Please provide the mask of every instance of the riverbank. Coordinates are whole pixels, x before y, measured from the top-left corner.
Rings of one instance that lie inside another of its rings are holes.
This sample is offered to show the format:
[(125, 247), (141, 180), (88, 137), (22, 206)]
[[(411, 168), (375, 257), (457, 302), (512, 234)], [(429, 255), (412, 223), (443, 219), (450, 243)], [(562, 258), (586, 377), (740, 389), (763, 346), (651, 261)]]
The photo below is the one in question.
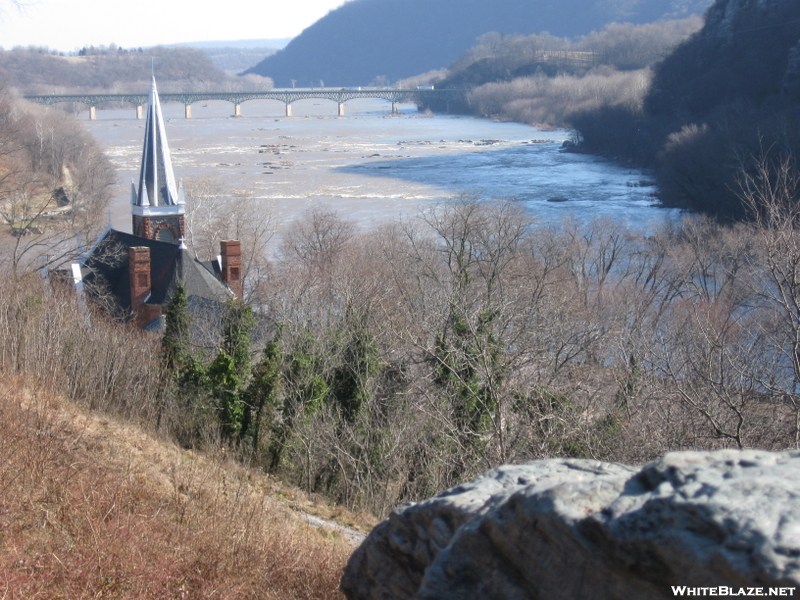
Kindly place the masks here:
[[(195, 106), (192, 120), (184, 119), (182, 104), (163, 105), (176, 176), (189, 184), (191, 180), (213, 178), (228, 187), (248, 190), (255, 205), (275, 212), (279, 226), (284, 226), (310, 207), (322, 205), (366, 227), (388, 220), (418, 214), (424, 207), (461, 194), (473, 194), (488, 198), (515, 198), (542, 220), (557, 220), (567, 217), (603, 216), (641, 227), (669, 216), (653, 206), (654, 188), (638, 186), (648, 175), (640, 170), (625, 168), (598, 157), (561, 152), (561, 145), (572, 136), (568, 130), (543, 131), (523, 124), (449, 115), (423, 115), (412, 105), (401, 105), (399, 116), (391, 117), (391, 104), (376, 100), (348, 101), (346, 117), (336, 117), (336, 103), (321, 101), (298, 101), (294, 107), (294, 117), (286, 118), (281, 103), (253, 101), (243, 104), (243, 118), (229, 118), (233, 106), (221, 102)], [(113, 161), (119, 173), (112, 208), (112, 224), (123, 231), (130, 227), (129, 206), (130, 182), (138, 173), (144, 122), (135, 120), (133, 111), (98, 111), (98, 120), (85, 123)], [(547, 202), (554, 197), (568, 198), (568, 202)]]

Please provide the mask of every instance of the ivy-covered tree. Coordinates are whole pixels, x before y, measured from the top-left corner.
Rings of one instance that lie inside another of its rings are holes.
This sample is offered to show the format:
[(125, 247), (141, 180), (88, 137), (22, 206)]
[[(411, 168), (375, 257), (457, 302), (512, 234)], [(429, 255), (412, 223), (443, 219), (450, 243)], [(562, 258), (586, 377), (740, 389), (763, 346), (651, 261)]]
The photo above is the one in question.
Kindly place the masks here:
[(192, 319), (188, 309), (188, 299), (186, 290), (182, 283), (178, 282), (174, 294), (167, 307), (165, 314), (165, 328), (161, 343), (166, 376), (169, 390), (181, 416), (176, 432), (182, 443), (192, 445), (204, 437), (209, 423), (215, 423), (214, 411), (208, 369), (202, 356), (193, 352), (191, 342)]
[(185, 364), (189, 356), (191, 318), (188, 309), (188, 300), (185, 288), (180, 281), (177, 285), (175, 293), (169, 303), (165, 315), (165, 329), (161, 344), (163, 354), (167, 368), (171, 373), (175, 373)]
[(372, 334), (363, 324), (354, 323), (347, 326), (343, 334), (344, 338), (340, 353), (338, 364), (332, 375), (330, 386), (332, 395), (344, 419), (348, 422), (354, 422), (362, 406), (366, 404), (370, 397), (370, 384), (380, 372), (380, 354)]
[(243, 422), (243, 432), (251, 435), (253, 454), (257, 453), (261, 442), (261, 435), (262, 425), (266, 422), (272, 424), (281, 405), (283, 383), (282, 378), (283, 360), (282, 327), (279, 323), (274, 337), (265, 347), (261, 361), (253, 368), (252, 378), (246, 392), (245, 412)]
[(308, 329), (295, 333), (291, 349), (286, 352), (282, 368), (280, 406), (272, 432), (272, 437), (269, 450), (270, 460), (269, 468), (273, 472), (280, 467), (296, 426), (302, 417), (316, 414), (329, 397), (330, 387), (327, 378), (328, 370), (324, 360), (326, 353), (321, 342)]
[(435, 365), (435, 381), (448, 391), (453, 401), (454, 418), (466, 441), (473, 440), (490, 430), (493, 413), (496, 409), (497, 401), (494, 388), (500, 384), (502, 378), (501, 355), (499, 345), (492, 331), (492, 311), (486, 311), (478, 316), (474, 324), (468, 323), (459, 310), (454, 307), (444, 329), (437, 338), (433, 360)]
[(208, 376), (217, 407), (224, 437), (228, 439), (236, 439), (240, 436), (244, 410), (244, 402), (240, 395), (241, 388), (239, 375), (235, 367), (234, 359), (221, 349), (208, 369)]
[(240, 300), (232, 300), (226, 305), (222, 320), (222, 342), (220, 350), (228, 354), (233, 359), (233, 367), (242, 380), (248, 376), (250, 369), (252, 356), (251, 345), (251, 333), (256, 324), (256, 320), (251, 308)]
[(228, 439), (238, 441), (246, 428), (245, 417), (246, 413), (244, 393), (249, 379), (252, 354), (251, 349), (251, 333), (256, 321), (251, 308), (240, 301), (235, 300), (227, 303), (222, 321), (222, 343), (217, 355), (208, 369), (208, 377), (221, 421), (223, 434)]

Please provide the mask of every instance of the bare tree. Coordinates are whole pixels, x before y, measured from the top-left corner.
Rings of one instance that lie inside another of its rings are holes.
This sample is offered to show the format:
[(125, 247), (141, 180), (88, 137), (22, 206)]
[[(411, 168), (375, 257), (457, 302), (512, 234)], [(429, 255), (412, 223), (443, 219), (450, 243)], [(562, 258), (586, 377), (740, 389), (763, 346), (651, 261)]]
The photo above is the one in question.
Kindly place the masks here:
[(765, 154), (756, 160), (753, 170), (740, 173), (740, 198), (754, 220), (759, 240), (760, 257), (765, 266), (765, 279), (757, 290), (767, 305), (775, 310), (778, 321), (771, 326), (766, 323), (762, 332), (767, 339), (774, 370), (768, 374), (762, 373), (758, 383), (772, 393), (777, 394), (791, 404), (795, 415), (795, 445), (800, 448), (800, 172), (794, 159), (786, 156), (771, 159)]
[(342, 252), (354, 233), (354, 224), (343, 219), (334, 211), (320, 207), (313, 207), (305, 212), (300, 219), (293, 222), (286, 230), (281, 247), (281, 252), (286, 259), (298, 262), (312, 268), (323, 270), (328, 269)]
[(51, 110), (38, 107), (23, 109), (12, 101), (9, 113), (13, 118), (10, 123), (12, 133), (6, 133), (0, 146), (8, 152), (2, 157), (4, 175), (0, 181), (0, 218), (12, 237), (7, 244), (9, 264), (15, 273), (44, 266), (57, 266), (69, 260), (81, 251), (81, 245), (95, 239), (105, 221), (104, 210), (110, 198), (110, 187), (114, 177), (113, 168), (89, 134), (74, 120), (57, 115)]
[(246, 303), (257, 304), (264, 300), (263, 286), (267, 278), (270, 266), (269, 249), (276, 230), (275, 216), (272, 210), (255, 197), (252, 190), (231, 188), (211, 177), (188, 180), (185, 187), (187, 208), (186, 214), (187, 244), (202, 261), (218, 256), (220, 240), (235, 239), (241, 241), (242, 255), (242, 269), (241, 274)]

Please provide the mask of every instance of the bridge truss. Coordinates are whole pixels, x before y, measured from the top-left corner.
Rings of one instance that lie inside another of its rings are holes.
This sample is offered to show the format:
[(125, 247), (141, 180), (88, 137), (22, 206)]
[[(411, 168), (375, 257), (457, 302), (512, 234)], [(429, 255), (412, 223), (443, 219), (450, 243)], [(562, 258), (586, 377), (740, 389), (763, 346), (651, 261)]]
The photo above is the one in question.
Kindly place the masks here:
[[(250, 100), (265, 99), (277, 100), (289, 105), (298, 100), (305, 99), (328, 99), (343, 105), (346, 101), (359, 98), (376, 98), (386, 100), (394, 105), (406, 102), (425, 106), (432, 102), (448, 102), (462, 97), (464, 92), (460, 90), (378, 89), (366, 89), (362, 90), (350, 89), (288, 89), (258, 92), (206, 92), (160, 93), (159, 97), (162, 103), (171, 102), (179, 102), (188, 107), (199, 101), (220, 100), (231, 102), (237, 109), (243, 103)], [(60, 94), (24, 96), (28, 101), (49, 106), (61, 103), (79, 103), (94, 108), (106, 103), (127, 103), (138, 107), (147, 104), (149, 94), (78, 94), (68, 95)]]

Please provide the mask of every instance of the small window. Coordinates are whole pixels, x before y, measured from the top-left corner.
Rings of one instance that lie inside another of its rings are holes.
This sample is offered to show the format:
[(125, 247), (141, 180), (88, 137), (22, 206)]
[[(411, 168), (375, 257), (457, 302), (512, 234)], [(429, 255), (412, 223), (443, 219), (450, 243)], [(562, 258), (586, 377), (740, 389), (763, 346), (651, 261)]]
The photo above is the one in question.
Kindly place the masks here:
[(240, 271), (238, 267), (230, 267), (230, 280), (239, 280), (240, 276)]
[(169, 227), (163, 226), (158, 230), (156, 238), (159, 241), (176, 244), (176, 240), (172, 232)]

